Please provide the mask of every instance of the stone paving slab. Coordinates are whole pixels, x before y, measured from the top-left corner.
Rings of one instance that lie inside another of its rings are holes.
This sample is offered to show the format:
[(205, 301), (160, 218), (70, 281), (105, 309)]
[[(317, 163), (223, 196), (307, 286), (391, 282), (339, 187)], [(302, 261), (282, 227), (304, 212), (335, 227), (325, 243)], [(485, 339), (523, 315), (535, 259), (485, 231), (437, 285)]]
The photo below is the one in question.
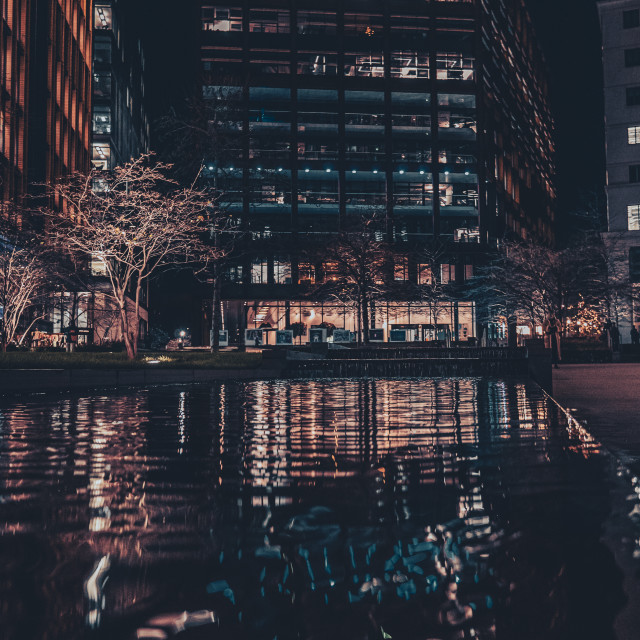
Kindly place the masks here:
[(553, 394), (557, 401), (566, 408), (572, 410), (577, 418), (585, 422), (590, 432), (606, 446), (620, 456), (637, 471), (640, 470), (640, 363), (611, 363), (607, 364), (564, 365), (553, 372)]

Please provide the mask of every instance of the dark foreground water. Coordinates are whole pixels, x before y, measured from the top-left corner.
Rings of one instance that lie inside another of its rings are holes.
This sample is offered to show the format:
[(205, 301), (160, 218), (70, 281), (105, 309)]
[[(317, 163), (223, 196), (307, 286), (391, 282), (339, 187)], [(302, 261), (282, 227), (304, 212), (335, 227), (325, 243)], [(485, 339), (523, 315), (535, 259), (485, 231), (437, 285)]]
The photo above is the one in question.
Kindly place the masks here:
[(504, 638), (511, 640), (603, 640), (640, 637), (614, 633), (614, 619), (632, 614), (640, 604), (634, 601), (637, 502), (633, 481), (592, 439), (534, 387), (482, 379), (263, 382), (153, 388), (105, 395), (0, 397), (0, 634), (3, 640), (102, 638), (316, 639), (320, 640)]

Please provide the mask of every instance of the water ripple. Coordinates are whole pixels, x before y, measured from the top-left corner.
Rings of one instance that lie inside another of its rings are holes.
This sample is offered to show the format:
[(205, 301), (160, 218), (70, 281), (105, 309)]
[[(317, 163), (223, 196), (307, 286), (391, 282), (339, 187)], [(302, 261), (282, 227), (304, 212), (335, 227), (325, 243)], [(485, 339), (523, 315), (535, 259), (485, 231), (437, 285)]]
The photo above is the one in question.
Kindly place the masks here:
[[(613, 541), (627, 526), (632, 556), (640, 547), (640, 483), (618, 467), (588, 432), (537, 389), (501, 380), (451, 379), (275, 381), (145, 389), (105, 395), (40, 396), (24, 401), (0, 399), (0, 637), (73, 640), (91, 634), (106, 638), (199, 637), (263, 639), (504, 638), (515, 640), (613, 638), (613, 619), (625, 605), (623, 580), (601, 532)], [(633, 489), (620, 493), (622, 479)]]

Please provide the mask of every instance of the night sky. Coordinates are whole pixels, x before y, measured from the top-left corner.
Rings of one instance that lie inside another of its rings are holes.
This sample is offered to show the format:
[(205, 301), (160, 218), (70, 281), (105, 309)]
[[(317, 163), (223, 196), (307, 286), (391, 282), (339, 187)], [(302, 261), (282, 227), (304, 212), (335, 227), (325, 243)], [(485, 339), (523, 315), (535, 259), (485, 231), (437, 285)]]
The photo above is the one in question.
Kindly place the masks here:
[[(552, 105), (556, 122), (558, 207), (562, 232), (572, 225), (570, 214), (580, 208), (584, 200), (603, 190), (605, 177), (604, 154), (604, 123), (600, 33), (595, 0), (525, 0), (529, 5), (549, 67)], [(129, 0), (140, 8), (139, 26), (147, 51), (149, 111), (152, 120), (164, 115), (172, 103), (180, 103), (194, 87), (196, 69), (188, 62), (197, 51), (198, 8), (196, 0)]]
[(552, 105), (556, 126), (558, 209), (565, 227), (569, 222), (569, 214), (580, 208), (582, 201), (597, 193), (602, 196), (605, 181), (604, 112), (600, 29), (595, 0), (528, 0), (549, 69)]

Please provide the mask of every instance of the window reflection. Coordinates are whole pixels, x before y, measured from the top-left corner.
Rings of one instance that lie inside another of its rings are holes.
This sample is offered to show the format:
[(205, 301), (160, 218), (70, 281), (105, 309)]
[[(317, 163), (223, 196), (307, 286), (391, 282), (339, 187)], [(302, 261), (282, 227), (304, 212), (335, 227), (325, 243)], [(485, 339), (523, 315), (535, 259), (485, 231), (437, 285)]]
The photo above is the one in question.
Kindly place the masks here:
[(242, 9), (238, 7), (210, 7), (206, 6), (202, 8), (202, 28), (207, 31), (242, 32)]

